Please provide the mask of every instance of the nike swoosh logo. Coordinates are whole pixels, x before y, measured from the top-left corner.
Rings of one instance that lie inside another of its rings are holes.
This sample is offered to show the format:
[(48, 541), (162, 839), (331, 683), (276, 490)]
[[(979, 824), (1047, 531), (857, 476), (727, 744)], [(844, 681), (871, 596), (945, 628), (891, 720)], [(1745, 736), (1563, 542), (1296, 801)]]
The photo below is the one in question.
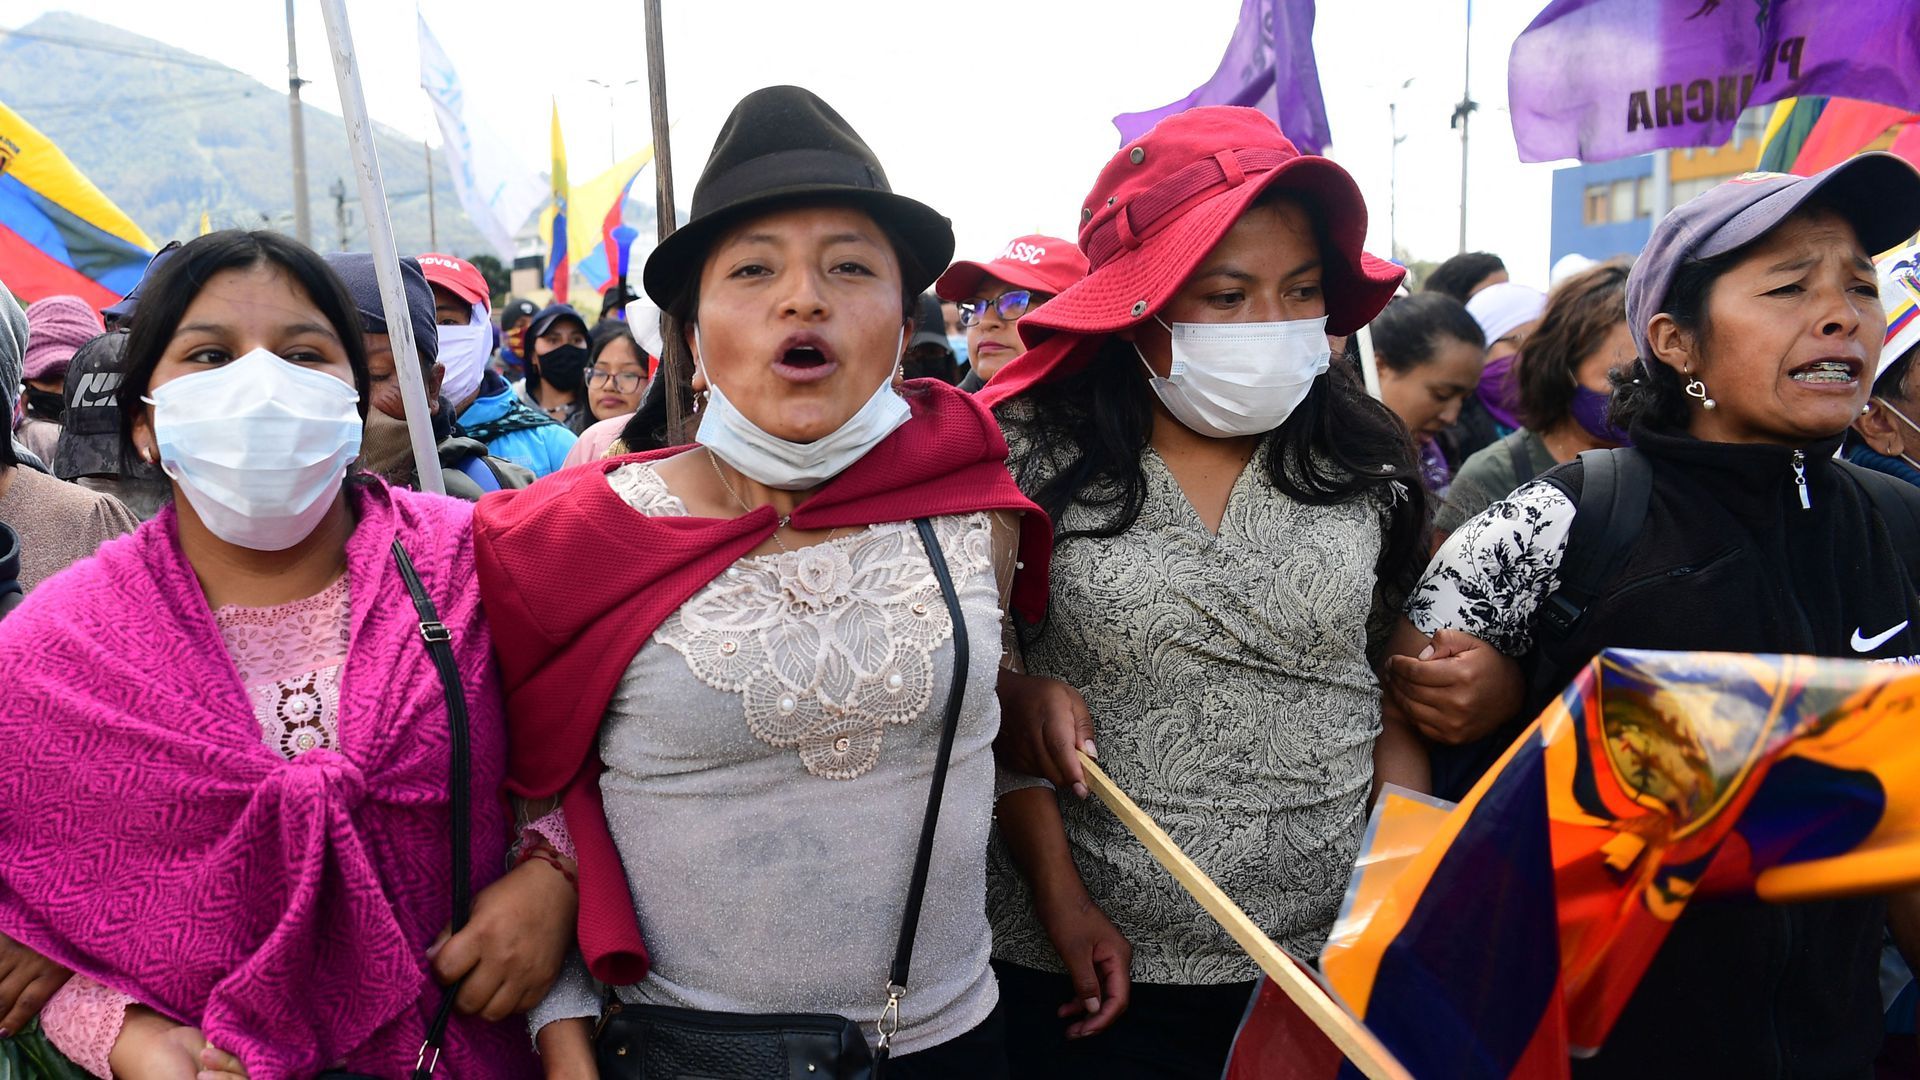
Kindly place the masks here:
[(1880, 647), (1909, 626), (1910, 620), (1902, 622), (1882, 633), (1871, 638), (1863, 637), (1861, 630), (1857, 628), (1852, 635), (1851, 646), (1856, 653), (1868, 653)]

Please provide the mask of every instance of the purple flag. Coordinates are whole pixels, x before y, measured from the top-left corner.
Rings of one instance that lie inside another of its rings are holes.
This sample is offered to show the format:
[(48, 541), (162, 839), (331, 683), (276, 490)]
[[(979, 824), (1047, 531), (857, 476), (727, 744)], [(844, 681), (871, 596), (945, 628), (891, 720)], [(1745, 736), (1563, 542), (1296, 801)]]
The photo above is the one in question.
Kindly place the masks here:
[(1601, 161), (1672, 147), (1719, 145), (1727, 141), (1742, 109), (1799, 95), (1830, 95), (1920, 110), (1920, 23), (1911, 0), (1552, 0), (1515, 42), (1509, 62), (1509, 95), (1513, 127), (1521, 161), (1546, 161), (1564, 158)]
[(1163, 119), (1197, 105), (1233, 105), (1254, 107), (1274, 118), (1285, 135), (1305, 154), (1323, 154), (1331, 141), (1312, 45), (1315, 6), (1313, 0), (1243, 0), (1237, 26), (1221, 63), (1212, 78), (1182, 100), (1153, 110), (1119, 115), (1113, 119), (1124, 144), (1142, 135)]

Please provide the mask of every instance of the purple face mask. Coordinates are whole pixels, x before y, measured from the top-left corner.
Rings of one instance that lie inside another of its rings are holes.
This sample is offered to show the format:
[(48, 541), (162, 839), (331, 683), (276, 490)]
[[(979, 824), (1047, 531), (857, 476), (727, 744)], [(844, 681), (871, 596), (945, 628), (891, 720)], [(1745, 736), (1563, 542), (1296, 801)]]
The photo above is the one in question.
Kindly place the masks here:
[(1597, 440), (1617, 446), (1632, 446), (1629, 433), (1611, 423), (1607, 415), (1611, 395), (1600, 393), (1582, 385), (1576, 387), (1570, 410), (1572, 416), (1582, 429)]
[(1517, 353), (1486, 362), (1476, 388), (1476, 395), (1496, 421), (1508, 429), (1517, 429), (1523, 426), (1518, 417), (1518, 394), (1512, 369), (1521, 357)]

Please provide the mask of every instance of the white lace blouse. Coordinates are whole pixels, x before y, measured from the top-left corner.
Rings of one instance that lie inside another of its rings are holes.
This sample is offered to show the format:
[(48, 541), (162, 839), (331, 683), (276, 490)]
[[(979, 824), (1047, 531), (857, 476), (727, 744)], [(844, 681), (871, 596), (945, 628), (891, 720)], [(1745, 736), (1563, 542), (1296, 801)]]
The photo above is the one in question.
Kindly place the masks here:
[[(604, 803), (653, 964), (646, 981), (617, 990), (623, 1000), (734, 1012), (834, 1012), (860, 1021), (873, 1039), (913, 861), (953, 668), (952, 623), (913, 523), (881, 524), (804, 549), (743, 558), (671, 615), (632, 660), (608, 708), (599, 739)], [(995, 788), (991, 744), (1000, 723), (995, 687), (1002, 649), (1002, 569), (1011, 577), (1014, 525), (983, 513), (934, 520), (967, 619), (970, 653), (966, 690), (895, 1053), (905, 1054), (952, 1039), (984, 1021), (996, 1002), (985, 913), (985, 854)], [(608, 482), (628, 504), (649, 515), (687, 514), (650, 465), (632, 464), (610, 472)], [(576, 958), (531, 1019), (532, 1025), (599, 1012), (599, 996)]]

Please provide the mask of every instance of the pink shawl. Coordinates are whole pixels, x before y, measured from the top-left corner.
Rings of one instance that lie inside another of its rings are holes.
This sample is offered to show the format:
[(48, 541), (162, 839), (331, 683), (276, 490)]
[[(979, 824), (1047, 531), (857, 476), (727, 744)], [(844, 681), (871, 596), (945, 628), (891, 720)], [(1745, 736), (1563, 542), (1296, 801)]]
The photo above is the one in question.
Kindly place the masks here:
[[(410, 1069), (438, 998), (423, 953), (450, 916), (449, 727), (442, 691), (389, 547), (400, 536), (451, 633), (471, 712), (474, 890), (500, 876), (510, 826), (503, 801), (504, 729), (500, 692), (473, 570), (469, 504), (376, 485), (352, 495), (359, 522), (346, 547), (353, 634), (340, 688), (339, 753), (315, 750), (289, 762), (268, 748), (192, 569), (179, 549), (172, 509), (42, 584), (0, 629), (0, 931), (180, 1021), (200, 1025), (214, 1044), (238, 1054), (257, 1080), (314, 1073), (336, 1065), (393, 1077)], [(451, 1031), (442, 1076), (528, 1075), (533, 1071), (523, 1027), (458, 1018)]]

